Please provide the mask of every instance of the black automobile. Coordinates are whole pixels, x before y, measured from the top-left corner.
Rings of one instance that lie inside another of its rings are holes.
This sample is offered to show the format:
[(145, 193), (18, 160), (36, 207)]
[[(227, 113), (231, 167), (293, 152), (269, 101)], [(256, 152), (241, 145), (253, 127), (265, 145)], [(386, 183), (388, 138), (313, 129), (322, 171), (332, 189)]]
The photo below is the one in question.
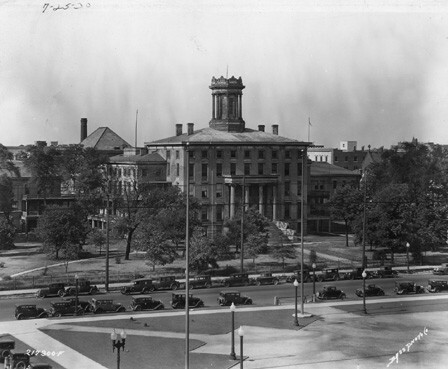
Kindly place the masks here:
[(65, 289), (65, 284), (63, 283), (51, 283), (47, 287), (39, 289), (36, 293), (36, 297), (40, 298), (44, 298), (50, 296), (58, 296), (62, 297), (66, 294)]
[(127, 286), (122, 287), (121, 292), (123, 294), (141, 293), (142, 294), (148, 293), (155, 290), (155, 287), (153, 283), (152, 279), (144, 278), (140, 278), (132, 281), (132, 284)]
[(448, 267), (445, 265), (440, 266), (442, 267), (438, 267), (433, 270), (433, 274), (436, 275), (447, 275), (448, 273)]
[(417, 285), (414, 282), (410, 281), (399, 281), (395, 282), (395, 286), (394, 290), (398, 295), (407, 294), (420, 294), (425, 293), (425, 290), (423, 286)]
[(248, 273), (233, 273), (235, 274), (231, 274), (228, 278), (225, 278), (219, 281), (219, 284), (226, 287), (241, 286), (248, 286), (251, 284)]
[(266, 272), (255, 278), (251, 280), (253, 284), (254, 284), (258, 286), (263, 285), (277, 285), (279, 282), (279, 278), (275, 276), (271, 275), (273, 274), (269, 272)]
[[(303, 269), (303, 274), (304, 282), (312, 282), (314, 277), (317, 281), (318, 276), (315, 272), (313, 275), (313, 272), (308, 269)], [(286, 279), (286, 283), (293, 283), (296, 279), (300, 284), (301, 280), (301, 275), (300, 270), (295, 270), (293, 275), (289, 275)]]
[[(99, 291), (98, 286), (91, 284), (90, 280), (80, 279), (77, 284), (78, 290), (78, 294), (97, 294)], [(65, 295), (69, 295), (74, 296), (76, 295), (76, 283), (75, 285), (66, 287), (65, 290)]]
[(132, 300), (130, 305), (130, 309), (134, 311), (149, 310), (160, 310), (164, 309), (164, 305), (161, 300), (156, 300), (151, 297), (132, 297)]
[(79, 300), (76, 303), (76, 298), (74, 297), (67, 297), (69, 298), (65, 298), (61, 301), (68, 302), (73, 306), (75, 306), (76, 305), (81, 307), (84, 311), (86, 313), (91, 311), (91, 302), (84, 300), (77, 299)]
[(238, 291), (221, 291), (218, 298), (218, 304), (221, 306), (229, 306), (233, 303), (232, 302), (236, 305), (251, 305), (253, 302), (251, 298), (246, 296), (241, 296), (240, 292)]
[(432, 293), (437, 293), (439, 292), (448, 290), (448, 281), (444, 280), (429, 280), (427, 290)]
[(394, 278), (398, 277), (398, 273), (397, 271), (392, 269), (392, 267), (388, 266), (381, 268), (373, 274), (373, 277), (380, 278)]
[[(186, 295), (183, 293), (172, 293), (171, 305), (173, 309), (180, 309), (185, 308), (186, 299)], [(195, 308), (204, 307), (204, 302), (199, 298), (195, 297), (191, 294), (190, 293), (188, 298), (189, 308)]]
[[(363, 273), (365, 269), (359, 267), (345, 273), (344, 278), (345, 279), (349, 279), (353, 280), (358, 279), (363, 279), (362, 273)], [(365, 271), (366, 275), (366, 279), (372, 278), (372, 272), (368, 271)]]
[(205, 276), (197, 276), (190, 280), (189, 281), (189, 287), (190, 289), (201, 288), (210, 288), (212, 285), (213, 284), (210, 276), (209, 276), (203, 275)]
[(115, 303), (113, 300), (109, 299), (98, 299), (92, 298), (91, 305), (91, 311), (95, 314), (105, 313), (112, 312), (123, 312), (126, 310), (124, 306), (119, 303)]
[(31, 318), (46, 318), (50, 315), (49, 314), (44, 308), (37, 307), (36, 305), (31, 305), (27, 304), (29, 305), (17, 305), (15, 309), (15, 318), (18, 320), (26, 319)]
[(340, 279), (339, 270), (337, 269), (326, 269), (317, 275), (316, 273), (316, 277), (317, 281), (321, 282), (326, 281), (337, 281)]
[(180, 287), (180, 283), (176, 280), (174, 276), (165, 276), (154, 279), (153, 279), (152, 283), (155, 290), (166, 289), (176, 290)]
[[(374, 284), (368, 284), (370, 285), (366, 286), (365, 292), (365, 296), (384, 296), (385, 294), (384, 290), (380, 287)], [(364, 292), (362, 288), (358, 288), (357, 290), (356, 288), (355, 294), (359, 297), (363, 297), (364, 293)]]
[(50, 316), (55, 317), (60, 317), (64, 315), (83, 315), (85, 311), (84, 310), (80, 305), (76, 306), (74, 305), (69, 301), (61, 301), (57, 302), (52, 302), (49, 311)]
[(321, 300), (336, 299), (340, 299), (342, 300), (346, 298), (346, 294), (335, 286), (324, 286), (323, 289), (316, 294), (317, 298)]

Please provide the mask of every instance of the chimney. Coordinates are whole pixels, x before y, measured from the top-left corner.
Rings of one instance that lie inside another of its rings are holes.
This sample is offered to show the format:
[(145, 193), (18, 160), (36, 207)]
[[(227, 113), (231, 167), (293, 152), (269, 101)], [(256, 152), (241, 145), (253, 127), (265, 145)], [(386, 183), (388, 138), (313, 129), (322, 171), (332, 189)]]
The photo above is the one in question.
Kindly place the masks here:
[(182, 135), (182, 124), (176, 124), (176, 136), (178, 136)]
[(265, 132), (265, 125), (258, 125), (258, 130), (261, 132)]
[(192, 135), (194, 132), (194, 123), (187, 123), (187, 131), (188, 135)]
[(274, 135), (278, 135), (278, 126), (279, 125), (275, 124), (273, 125), (272, 126), (272, 132)]
[(87, 118), (81, 118), (81, 137), (80, 135), (81, 140), (80, 140), (81, 142), (85, 139), (87, 138)]

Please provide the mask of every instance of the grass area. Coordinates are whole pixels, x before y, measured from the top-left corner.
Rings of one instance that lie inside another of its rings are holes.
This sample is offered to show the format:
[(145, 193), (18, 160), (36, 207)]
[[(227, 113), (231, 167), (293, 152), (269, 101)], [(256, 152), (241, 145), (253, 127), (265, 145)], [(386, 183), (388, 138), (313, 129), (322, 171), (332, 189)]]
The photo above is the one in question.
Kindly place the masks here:
[[(49, 260), (47, 256), (40, 251), (41, 245), (37, 243), (19, 243), (13, 250), (1, 251), (0, 256), (0, 265), (4, 264), (0, 269), (0, 289), (14, 289), (39, 287), (55, 281), (73, 283), (75, 273), (81, 278), (86, 278), (97, 284), (105, 282), (105, 254), (104, 247), (100, 256), (98, 249), (90, 245), (86, 245), (83, 249), (92, 256), (87, 259), (71, 262), (66, 266), (63, 260)], [(139, 276), (170, 274), (178, 276), (184, 275), (185, 259), (181, 257), (173, 263), (165, 266), (150, 266), (142, 253), (131, 253), (130, 260), (124, 260), (125, 244), (124, 240), (111, 241), (110, 249), (109, 270), (110, 282), (126, 282)], [(321, 268), (329, 267), (349, 268), (361, 265), (362, 251), (361, 245), (354, 245), (353, 236), (349, 236), (349, 247), (346, 246), (344, 235), (309, 235), (304, 238), (304, 245), (305, 251), (314, 250), (320, 254), (330, 255), (333, 259), (318, 257), (317, 263)], [(297, 245), (297, 259), (286, 259), (284, 264), (279, 260), (275, 260), (269, 255), (260, 255), (254, 260), (245, 258), (245, 269), (250, 273), (259, 273), (264, 271), (283, 272), (292, 272), (300, 262), (300, 245)], [(431, 265), (448, 262), (448, 247), (436, 253), (427, 253), (426, 260)], [(240, 268), (240, 258), (217, 262), (221, 267), (232, 266), (236, 268)], [(396, 254), (395, 259), (396, 265), (406, 265), (406, 254)], [(372, 262), (372, 252), (368, 246), (366, 253), (370, 266)], [(310, 264), (309, 256), (305, 252), (304, 263)], [(24, 272), (29, 271), (25, 274), (15, 277), (15, 274)], [(390, 264), (390, 260), (385, 263)]]

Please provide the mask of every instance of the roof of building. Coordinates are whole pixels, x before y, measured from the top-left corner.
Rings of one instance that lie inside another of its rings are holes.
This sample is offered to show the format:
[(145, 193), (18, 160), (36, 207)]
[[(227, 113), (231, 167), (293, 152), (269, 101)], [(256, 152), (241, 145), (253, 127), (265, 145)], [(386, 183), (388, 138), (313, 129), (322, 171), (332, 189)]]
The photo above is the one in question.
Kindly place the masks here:
[(100, 127), (93, 132), (80, 143), (86, 147), (94, 148), (98, 150), (113, 150), (122, 149), (126, 147), (131, 147), (131, 145), (129, 144), (109, 128), (107, 127)]
[(147, 153), (149, 154), (141, 155), (133, 155), (127, 156), (121, 155), (117, 155), (110, 158), (109, 159), (110, 162), (114, 163), (133, 164), (138, 163), (143, 164), (148, 163), (146, 164), (153, 163), (163, 163), (167, 161), (157, 153)]
[(246, 128), (243, 132), (232, 132), (222, 131), (211, 128), (204, 128), (195, 131), (191, 134), (186, 133), (150, 142), (146, 142), (145, 145), (169, 144), (194, 143), (204, 144), (211, 143), (234, 144), (238, 143), (243, 144), (283, 144), (294, 144), (301, 143), (308, 146), (308, 143), (266, 132)]
[(311, 162), (310, 169), (310, 177), (317, 176), (329, 176), (327, 175), (336, 176), (360, 176), (360, 172), (357, 170), (352, 171), (326, 162)]

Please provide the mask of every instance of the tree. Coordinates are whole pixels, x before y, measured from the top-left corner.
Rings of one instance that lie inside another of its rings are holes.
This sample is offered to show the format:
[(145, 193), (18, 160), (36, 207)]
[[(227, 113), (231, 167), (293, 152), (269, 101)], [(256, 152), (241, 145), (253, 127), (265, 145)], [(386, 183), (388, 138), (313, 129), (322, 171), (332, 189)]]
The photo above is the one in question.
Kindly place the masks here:
[(247, 238), (246, 242), (244, 244), (244, 250), (245, 256), (246, 256), (252, 259), (254, 265), (255, 263), (255, 258), (265, 250), (266, 250), (267, 246), (267, 241), (268, 237), (267, 234), (257, 233), (259, 234), (250, 234)]
[(215, 243), (208, 237), (204, 233), (201, 228), (197, 227), (194, 231), (190, 241), (189, 256), (190, 262), (189, 264), (194, 270), (199, 271), (206, 269), (211, 265), (214, 269), (218, 267), (217, 261), (217, 257), (220, 253), (219, 246)]
[(359, 189), (346, 185), (335, 190), (328, 203), (330, 214), (332, 219), (343, 220), (345, 224), (346, 247), (350, 246), (348, 242), (349, 227), (356, 218), (359, 217), (362, 212), (363, 194)]
[(13, 226), (12, 218), (11, 215), (14, 207), (14, 199), (13, 186), (11, 178), (10, 178), (5, 175), (0, 175), (0, 212), (4, 217), (7, 224)]
[(285, 237), (287, 236), (282, 235), (281, 237), (280, 244), (273, 246), (270, 254), (274, 259), (281, 260), (283, 270), (285, 267), (285, 260), (288, 259), (295, 259), (296, 257), (296, 250), (293, 244)]
[[(269, 225), (268, 219), (262, 215), (260, 213), (256, 207), (252, 207), (243, 213), (243, 243), (246, 243), (249, 235), (258, 235), (263, 236), (267, 234), (267, 229)], [(228, 239), (228, 243), (231, 245), (235, 245), (237, 250), (238, 250), (241, 243), (241, 211), (238, 211), (232, 219), (228, 219), (223, 226), (227, 229), (226, 235)]]
[[(150, 223), (157, 225), (161, 237), (174, 243), (176, 246), (185, 239), (186, 207), (185, 196), (178, 187), (152, 187), (134, 184), (134, 187), (126, 188), (123, 195), (118, 201), (119, 215), (113, 218), (114, 230), (118, 236), (126, 237), (126, 252), (125, 259), (128, 260), (134, 235), (139, 231), (139, 227), (143, 224)], [(196, 200), (190, 199), (190, 232), (198, 224), (197, 213), (198, 206)]]
[(4, 145), (0, 144), (0, 170), (3, 170), (7, 172), (11, 175), (15, 175), (16, 177), (20, 177), (20, 172), (16, 165), (14, 164), (13, 160), (13, 156), (12, 154)]
[(60, 151), (52, 146), (48, 147), (44, 145), (31, 145), (28, 149), (29, 155), (24, 161), (24, 165), (31, 171), (31, 183), (36, 185), (38, 194), (43, 196), (45, 202), (48, 195), (56, 193), (59, 194), (61, 175), (59, 163)]
[(177, 255), (175, 247), (173, 247), (165, 237), (165, 235), (153, 224), (149, 223), (145, 223), (136, 236), (135, 243), (135, 249), (138, 250), (145, 251), (145, 256), (150, 262), (154, 271), (156, 265), (165, 265), (171, 263), (176, 259)]
[(102, 246), (105, 244), (106, 240), (105, 232), (99, 229), (95, 228), (90, 232), (89, 236), (89, 240), (95, 247), (99, 248), (99, 254), (101, 257)]
[(14, 248), (14, 244), (15, 228), (10, 224), (2, 217), (0, 217), (0, 249), (7, 250), (5, 249), (10, 249)]
[(55, 206), (51, 206), (46, 208), (43, 214), (39, 218), (36, 233), (43, 243), (45, 252), (52, 257), (58, 260), (62, 252), (65, 258), (69, 257), (71, 258), (78, 255), (81, 248), (81, 244), (85, 241), (86, 230), (89, 226), (83, 215), (80, 216), (79, 210), (73, 207), (65, 208)]

